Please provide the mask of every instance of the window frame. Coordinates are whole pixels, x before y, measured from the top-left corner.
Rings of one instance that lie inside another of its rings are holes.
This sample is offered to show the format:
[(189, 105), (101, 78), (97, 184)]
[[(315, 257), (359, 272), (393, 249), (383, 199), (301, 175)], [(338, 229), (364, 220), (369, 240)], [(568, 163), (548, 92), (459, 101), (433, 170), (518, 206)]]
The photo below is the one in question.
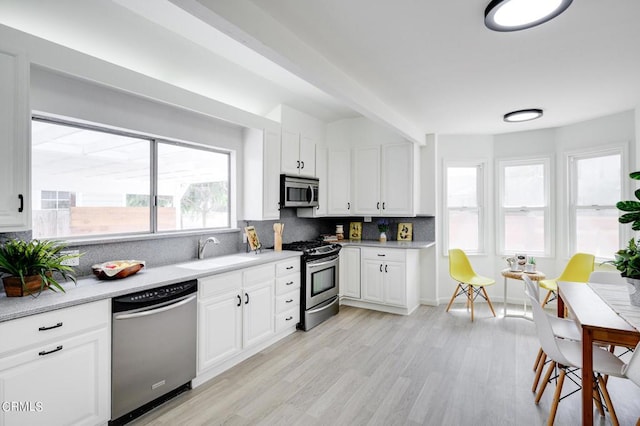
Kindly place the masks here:
[[(105, 241), (103, 240), (137, 238), (192, 234), (200, 234), (204, 231), (213, 232), (228, 232), (236, 229), (233, 203), (236, 199), (235, 188), (236, 188), (233, 162), (236, 157), (233, 151), (199, 143), (174, 140), (168, 138), (149, 135), (142, 132), (136, 132), (119, 129), (103, 124), (89, 123), (78, 119), (53, 117), (45, 114), (33, 113), (30, 121), (38, 121), (58, 125), (106, 133), (148, 141), (150, 158), (149, 171), (150, 176), (149, 229), (145, 231), (86, 235), (71, 235), (46, 238), (55, 238), (67, 241), (81, 242)], [(223, 227), (199, 228), (168, 230), (158, 230), (158, 156), (158, 147), (161, 144), (178, 146), (226, 155), (227, 159), (228, 183), (228, 191), (227, 226)]]
[[(442, 239), (443, 255), (448, 257), (449, 243), (449, 220), (451, 211), (466, 211), (477, 210), (478, 214), (478, 246), (477, 250), (473, 250), (465, 249), (465, 253), (469, 255), (486, 255), (487, 245), (485, 240), (486, 232), (488, 228), (487, 208), (488, 186), (488, 161), (484, 159), (477, 160), (457, 161), (443, 161), (443, 195), (442, 199), (443, 211), (443, 216)], [(448, 207), (448, 168), (475, 168), (477, 171), (476, 187), (477, 200), (477, 207)]]
[[(527, 250), (527, 254), (539, 257), (554, 257), (554, 246), (551, 241), (551, 235), (553, 235), (555, 225), (552, 213), (552, 203), (553, 197), (551, 183), (553, 177), (552, 158), (548, 156), (537, 156), (535, 157), (499, 159), (496, 168), (498, 186), (497, 209), (496, 221), (497, 235), (496, 248), (498, 255), (505, 256), (512, 255), (515, 253), (507, 252), (505, 246), (505, 221), (506, 213), (511, 212), (526, 211), (542, 211), (544, 214), (544, 252)], [(512, 167), (532, 165), (541, 165), (544, 167), (544, 206), (540, 207), (522, 206), (518, 207), (505, 207), (505, 179), (504, 170), (508, 167)]]
[[(629, 145), (628, 142), (623, 142), (585, 149), (568, 151), (564, 153), (564, 164), (566, 168), (566, 181), (567, 194), (565, 206), (567, 227), (566, 234), (566, 243), (564, 249), (565, 254), (568, 258), (573, 253), (577, 253), (577, 213), (578, 209), (577, 202), (577, 171), (576, 162), (577, 160), (608, 156), (613, 155), (620, 155), (620, 180), (621, 184), (620, 189), (621, 193), (617, 200), (626, 199), (629, 189), (628, 177), (630, 164), (628, 158)], [(631, 238), (632, 234), (630, 227), (622, 224), (618, 223), (619, 246)], [(618, 209), (614, 205), (610, 206), (593, 205), (589, 207), (603, 208), (601, 207)], [(611, 253), (611, 258), (605, 258), (598, 257), (595, 259), (600, 262), (613, 259), (613, 253)]]

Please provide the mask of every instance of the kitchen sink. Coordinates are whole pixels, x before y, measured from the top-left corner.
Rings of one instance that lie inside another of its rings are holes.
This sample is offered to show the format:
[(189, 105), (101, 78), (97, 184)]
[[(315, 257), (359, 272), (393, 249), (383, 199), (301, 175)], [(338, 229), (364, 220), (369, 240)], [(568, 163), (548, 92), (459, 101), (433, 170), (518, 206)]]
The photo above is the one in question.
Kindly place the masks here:
[(186, 269), (197, 270), (204, 270), (211, 269), (228, 266), (241, 263), (249, 262), (255, 260), (255, 257), (241, 256), (235, 256), (225, 256), (190, 262), (176, 265), (178, 267)]

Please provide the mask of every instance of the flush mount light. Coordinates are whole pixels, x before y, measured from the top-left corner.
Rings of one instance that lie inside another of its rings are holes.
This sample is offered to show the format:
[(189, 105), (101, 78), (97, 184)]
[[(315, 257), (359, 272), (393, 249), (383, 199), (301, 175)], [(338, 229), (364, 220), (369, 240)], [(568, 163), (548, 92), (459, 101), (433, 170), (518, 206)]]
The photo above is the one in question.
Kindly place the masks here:
[(492, 0), (485, 10), (485, 25), (490, 29), (502, 32), (516, 31), (533, 27), (548, 21), (559, 15), (567, 9), (571, 4), (573, 0)]
[(519, 122), (528, 121), (540, 118), (543, 114), (543, 110), (539, 109), (523, 109), (525, 110), (520, 110), (507, 113), (503, 117), (505, 122)]

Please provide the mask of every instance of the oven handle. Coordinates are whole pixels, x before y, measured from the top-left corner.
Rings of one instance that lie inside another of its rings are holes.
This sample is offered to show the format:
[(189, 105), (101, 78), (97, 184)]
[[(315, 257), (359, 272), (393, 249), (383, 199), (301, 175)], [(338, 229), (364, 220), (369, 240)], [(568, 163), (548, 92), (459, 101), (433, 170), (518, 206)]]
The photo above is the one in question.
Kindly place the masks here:
[(339, 298), (337, 296), (334, 301), (320, 308), (306, 311), (308, 314), (312, 314), (320, 312), (327, 309), (335, 304), (339, 302)]
[(187, 296), (178, 302), (167, 305), (157, 309), (153, 309), (129, 314), (118, 314), (114, 315), (114, 320), (123, 320), (137, 318), (156, 314), (168, 311), (184, 305), (196, 299), (196, 294), (191, 296)]
[(317, 263), (312, 262), (308, 262), (307, 265), (307, 269), (313, 269), (324, 266), (329, 264), (334, 263), (339, 259), (338, 255), (330, 257), (330, 260)]

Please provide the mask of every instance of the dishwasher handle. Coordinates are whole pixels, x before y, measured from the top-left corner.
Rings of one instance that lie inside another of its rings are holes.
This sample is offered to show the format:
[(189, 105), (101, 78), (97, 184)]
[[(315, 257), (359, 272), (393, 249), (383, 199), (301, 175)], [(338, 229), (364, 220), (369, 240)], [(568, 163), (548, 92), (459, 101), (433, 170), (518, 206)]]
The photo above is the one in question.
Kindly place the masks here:
[(113, 316), (114, 320), (123, 320), (143, 317), (160, 313), (168, 311), (184, 305), (196, 299), (196, 295), (192, 295), (181, 299), (176, 303), (169, 304), (164, 306), (160, 308), (147, 310), (139, 312), (127, 314), (117, 314)]

